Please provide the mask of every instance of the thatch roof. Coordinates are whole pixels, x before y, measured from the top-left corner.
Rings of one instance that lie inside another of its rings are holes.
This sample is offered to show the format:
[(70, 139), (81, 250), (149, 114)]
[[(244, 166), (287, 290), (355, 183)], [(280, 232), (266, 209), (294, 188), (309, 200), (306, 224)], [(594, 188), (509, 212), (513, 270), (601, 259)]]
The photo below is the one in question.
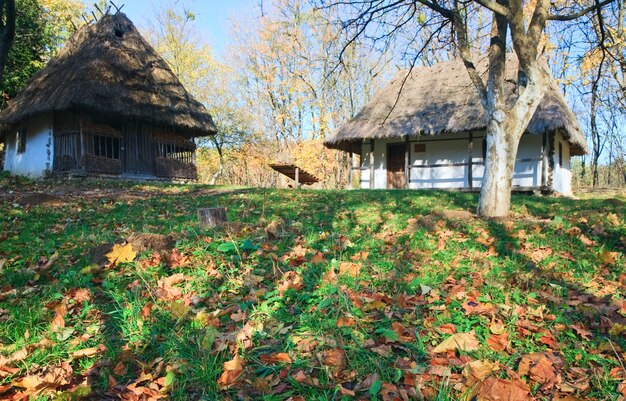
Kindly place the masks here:
[[(463, 63), (460, 59), (439, 63), (431, 67), (415, 67), (407, 77), (408, 70), (400, 71), (387, 87), (380, 91), (358, 114), (324, 142), (327, 147), (346, 150), (353, 143), (371, 139), (454, 133), (485, 129), (487, 121), (485, 111)], [(587, 153), (586, 141), (576, 118), (568, 106), (554, 79), (550, 78), (550, 87), (528, 126), (527, 131), (533, 134), (540, 134), (547, 130), (563, 128), (570, 143), (573, 154), (582, 154)], [(507, 82), (505, 87), (508, 92), (508, 101), (512, 104), (517, 96), (515, 92), (517, 77), (517, 59), (510, 54), (507, 58)], [(477, 66), (479, 70), (486, 74), (488, 60), (482, 59)]]
[(168, 65), (144, 39), (130, 20), (122, 12), (112, 15), (105, 15), (96, 23), (84, 26), (73, 35), (56, 57), (51, 60), (46, 67), (37, 73), (22, 92), (9, 102), (8, 108), (0, 114), (0, 123), (6, 126), (17, 124), (36, 114), (58, 111), (77, 111), (97, 114), (115, 119), (134, 119), (156, 125), (170, 127), (185, 136), (203, 136), (215, 134), (217, 129), (205, 107), (188, 93)]

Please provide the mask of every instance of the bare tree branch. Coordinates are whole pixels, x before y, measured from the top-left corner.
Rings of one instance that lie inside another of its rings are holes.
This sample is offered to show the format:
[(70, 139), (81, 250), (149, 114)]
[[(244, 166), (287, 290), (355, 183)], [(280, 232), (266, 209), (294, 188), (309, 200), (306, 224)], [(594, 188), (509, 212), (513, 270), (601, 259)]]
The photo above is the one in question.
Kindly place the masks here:
[(565, 21), (571, 21), (579, 18), (595, 10), (598, 10), (603, 7), (616, 1), (617, 0), (603, 0), (603, 1), (582, 9), (577, 12), (569, 14), (564, 15), (554, 14), (547, 17), (548, 20)]

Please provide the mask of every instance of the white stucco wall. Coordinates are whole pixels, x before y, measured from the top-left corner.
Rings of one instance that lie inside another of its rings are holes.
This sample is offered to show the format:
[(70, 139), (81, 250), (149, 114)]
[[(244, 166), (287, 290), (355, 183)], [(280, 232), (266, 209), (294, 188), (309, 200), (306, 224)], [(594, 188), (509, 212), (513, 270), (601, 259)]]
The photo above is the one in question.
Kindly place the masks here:
[(53, 152), (53, 120), (51, 115), (40, 115), (25, 122), (23, 126), (26, 131), (26, 144), (24, 153), (18, 153), (16, 140), (17, 136), (17, 130), (9, 131), (6, 136), (6, 148), (4, 169), (9, 171), (14, 174), (26, 176), (32, 178), (39, 178), (43, 177), (52, 170)]
[[(555, 191), (565, 195), (572, 195), (571, 182), (571, 175), (570, 154), (569, 143), (558, 130), (554, 137), (553, 172), (553, 188)], [(561, 144), (562, 156), (562, 165), (559, 161), (559, 144)]]
[[(514, 171), (513, 178), (513, 187), (536, 188), (541, 187), (541, 180), (542, 162), (541, 160), (543, 136), (526, 134), (522, 138), (518, 149), (517, 160)], [(473, 183), (475, 188), (480, 188), (482, 183), (482, 179), (484, 172), (484, 162), (482, 158), (482, 143), (475, 140), (474, 150), (474, 155), (478, 154), (481, 158), (473, 158), (473, 163), (480, 163), (473, 168)], [(481, 142), (484, 137), (480, 137)]]
[(412, 189), (439, 188), (464, 188), (469, 186), (467, 179), (467, 166), (454, 166), (424, 167), (442, 164), (450, 164), (467, 163), (468, 153), (468, 135), (457, 134), (433, 137), (422, 137), (419, 143), (425, 144), (425, 151), (416, 153), (414, 143), (411, 143), (410, 150), (410, 156), (411, 166), (409, 187)]
[[(467, 165), (449, 165), (453, 164), (467, 164), (469, 134), (446, 134), (433, 137), (421, 137), (419, 142), (412, 139), (410, 143), (410, 176), (409, 189), (454, 188), (469, 188)], [(516, 165), (513, 180), (513, 185), (518, 187), (537, 188), (541, 186), (541, 176), (542, 166), (541, 155), (543, 138), (539, 135), (524, 135), (520, 143), (518, 154), (518, 161)], [(374, 146), (375, 188), (380, 189), (387, 188), (387, 144), (392, 143), (403, 143), (402, 138), (386, 140), (374, 140)], [(482, 143), (485, 133), (476, 131), (473, 135), (472, 170), (472, 182), (474, 188), (480, 188), (484, 171), (484, 163), (482, 151)], [(362, 145), (361, 188), (370, 188), (370, 143), (366, 142)], [(415, 143), (425, 144), (425, 152), (415, 152)]]

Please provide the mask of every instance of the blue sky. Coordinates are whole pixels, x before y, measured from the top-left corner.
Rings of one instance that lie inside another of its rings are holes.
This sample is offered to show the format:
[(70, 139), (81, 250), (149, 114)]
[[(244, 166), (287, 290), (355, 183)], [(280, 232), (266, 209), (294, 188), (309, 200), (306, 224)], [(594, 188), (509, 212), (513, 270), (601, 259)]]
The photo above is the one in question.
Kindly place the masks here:
[[(119, 6), (124, 3), (123, 11), (140, 29), (146, 27), (153, 18), (156, 10), (165, 5), (184, 6), (192, 10), (196, 14), (195, 26), (205, 36), (207, 41), (218, 54), (222, 52), (229, 39), (231, 28), (231, 19), (239, 14), (246, 13), (257, 6), (259, 0), (124, 0), (113, 1)], [(92, 0), (86, 4), (93, 4)]]

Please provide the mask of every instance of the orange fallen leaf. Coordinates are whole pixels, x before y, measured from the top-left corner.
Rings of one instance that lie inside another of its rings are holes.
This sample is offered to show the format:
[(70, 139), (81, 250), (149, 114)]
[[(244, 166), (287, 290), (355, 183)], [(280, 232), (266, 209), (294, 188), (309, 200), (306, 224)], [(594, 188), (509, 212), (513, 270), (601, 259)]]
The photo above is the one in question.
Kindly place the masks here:
[(295, 381), (299, 383), (306, 383), (310, 382), (310, 378), (309, 376), (305, 374), (303, 370), (300, 370), (293, 375), (292, 376)]
[(437, 328), (437, 330), (443, 334), (454, 334), (457, 332), (456, 327), (455, 325), (451, 323), (447, 323)]
[(617, 366), (610, 370), (609, 374), (607, 375), (610, 377), (614, 380), (626, 380), (626, 370), (621, 366)]
[(51, 366), (46, 368), (39, 374), (34, 374), (26, 376), (18, 380), (15, 380), (12, 384), (17, 387), (24, 388), (27, 395), (28, 394), (34, 394), (43, 390), (53, 390), (61, 386), (68, 384), (72, 376), (72, 368), (69, 364), (64, 362), (59, 366)]
[(575, 330), (578, 335), (587, 340), (590, 340), (592, 335), (592, 333), (588, 330), (579, 325), (574, 324), (570, 326)]
[(476, 360), (468, 363), (465, 366), (462, 373), (469, 383), (466, 383), (470, 386), (479, 382), (493, 373), (499, 369), (499, 364), (485, 360)]
[(67, 313), (67, 308), (65, 304), (60, 304), (56, 309), (55, 317), (54, 317), (52, 322), (51, 325), (51, 331), (53, 332), (57, 332), (64, 328), (65, 326), (65, 322), (64, 318)]
[(394, 322), (393, 321), (392, 326), (393, 331), (397, 334), (398, 338), (399, 341), (404, 342), (411, 342), (415, 340), (415, 336), (412, 334), (410, 330), (406, 328), (399, 322)]
[(553, 252), (552, 248), (548, 246), (544, 246), (533, 249), (530, 253), (530, 258), (536, 263), (538, 263), (542, 261), (552, 254)]
[(625, 380), (618, 385), (618, 389), (617, 389), (622, 396), (625, 397), (626, 397), (626, 380)]
[(562, 381), (558, 368), (564, 366), (564, 360), (558, 353), (552, 352), (543, 352), (545, 353), (528, 354), (523, 356), (518, 366), (518, 374), (521, 376), (528, 375), (531, 381), (541, 385), (542, 389), (546, 390), (550, 389)]
[(327, 366), (335, 368), (339, 370), (343, 370), (346, 365), (346, 359), (345, 352), (340, 348), (330, 349), (325, 351), (323, 355), (322, 363)]
[(530, 400), (529, 394), (530, 390), (524, 382), (520, 380), (507, 380), (493, 377), (489, 377), (479, 384), (474, 391), (477, 401), (526, 401)]
[(485, 303), (479, 302), (473, 299), (468, 299), (463, 303), (462, 308), (467, 316), (474, 314), (480, 315), (481, 314), (485, 315), (490, 314), (494, 312), (495, 308), (492, 303)]
[(582, 233), (579, 237), (580, 241), (585, 245), (587, 246), (591, 246), (595, 245), (595, 242), (591, 240), (583, 234)]
[(303, 288), (303, 282), (302, 278), (299, 274), (294, 271), (288, 271), (283, 275), (281, 283), (277, 287), (278, 292), (282, 295), (286, 291), (290, 289), (299, 290)]
[(170, 254), (166, 254), (165, 257), (168, 267), (172, 268), (183, 267), (190, 263), (190, 260), (188, 256), (184, 256), (178, 249), (174, 248)]
[(85, 357), (90, 357), (102, 352), (106, 351), (106, 347), (102, 344), (98, 346), (79, 350), (72, 352), (72, 356), (76, 358)]
[(310, 262), (311, 263), (316, 264), (325, 262), (325, 259), (323, 253), (318, 251), (311, 257)]
[(348, 275), (353, 277), (357, 277), (359, 274), (361, 269), (361, 265), (360, 263), (348, 262), (341, 262), (339, 266), (339, 273), (343, 275)]
[(508, 347), (509, 343), (508, 337), (508, 333), (504, 333), (500, 334), (493, 334), (487, 339), (487, 343), (489, 346), (489, 348), (495, 351), (502, 352)]
[(264, 354), (259, 357), (260, 361), (265, 364), (270, 364), (281, 363), (288, 364), (292, 363), (292, 361), (290, 357), (287, 353), (278, 353), (274, 354)]
[(451, 373), (451, 369), (449, 366), (441, 365), (433, 365), (428, 368), (426, 372), (430, 375), (445, 377), (449, 377)]
[(541, 343), (546, 345), (550, 347), (551, 348), (557, 348), (556, 344), (556, 340), (552, 334), (546, 331), (539, 339)]
[(535, 382), (539, 383), (549, 388), (553, 387), (555, 383), (556, 385), (558, 372), (553, 364), (549, 359), (544, 356), (542, 356), (537, 362), (532, 365), (529, 371), (531, 380)]
[(217, 384), (220, 389), (226, 389), (233, 385), (241, 375), (243, 372), (243, 361), (237, 354), (234, 359), (224, 362), (223, 367), (224, 371), (218, 380)]
[(337, 322), (337, 327), (352, 327), (356, 324), (354, 319), (350, 317), (340, 317)]
[(457, 333), (452, 335), (439, 344), (439, 345), (432, 350), (433, 353), (444, 353), (450, 351), (454, 351), (458, 350), (465, 351), (470, 351), (478, 349), (479, 345), (478, 341), (473, 331), (465, 333)]
[(604, 264), (614, 264), (617, 259), (619, 255), (618, 252), (612, 252), (605, 250), (599, 255), (599, 260)]
[(367, 259), (369, 255), (369, 252), (367, 251), (359, 251), (359, 252), (352, 256), (350, 256), (350, 259), (353, 261), (357, 261), (361, 260), (362, 261)]
[(83, 288), (76, 290), (73, 295), (72, 298), (75, 302), (79, 303), (91, 300), (91, 293), (89, 289)]

